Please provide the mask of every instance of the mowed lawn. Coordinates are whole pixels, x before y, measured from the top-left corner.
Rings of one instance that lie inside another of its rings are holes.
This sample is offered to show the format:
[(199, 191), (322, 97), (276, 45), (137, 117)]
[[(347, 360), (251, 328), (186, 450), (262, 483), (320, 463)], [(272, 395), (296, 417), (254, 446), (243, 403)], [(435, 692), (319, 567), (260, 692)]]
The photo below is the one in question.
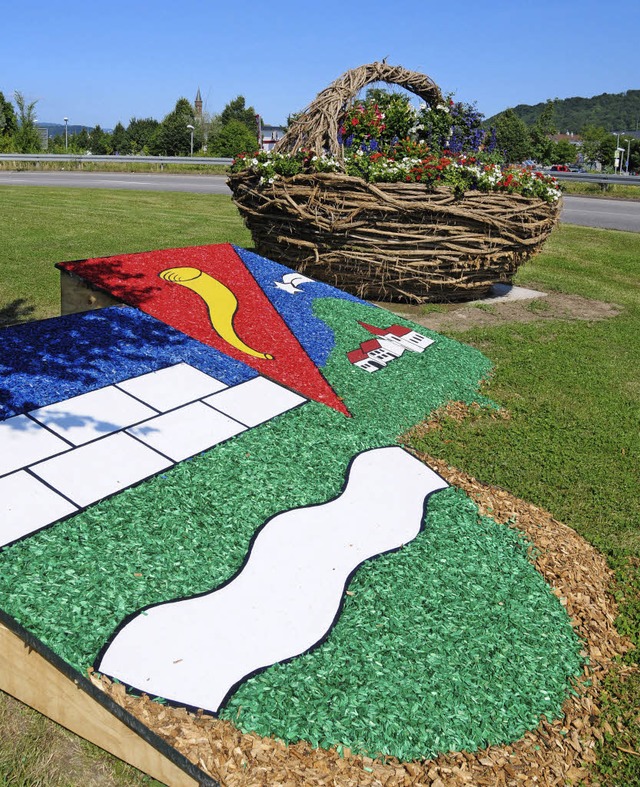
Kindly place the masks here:
[[(620, 315), (601, 321), (542, 320), (458, 333), (454, 337), (479, 347), (496, 365), (484, 393), (509, 411), (509, 419), (494, 419), (481, 413), (462, 422), (446, 421), (442, 430), (427, 433), (415, 446), (544, 508), (575, 529), (606, 555), (618, 578), (613, 589), (620, 606), (619, 630), (640, 641), (640, 234), (562, 226), (554, 232), (544, 251), (521, 269), (516, 283), (574, 294), (619, 305)], [(251, 240), (229, 197), (170, 193), (95, 191), (7, 187), (0, 190), (0, 324), (56, 316), (60, 305), (57, 261), (225, 241), (251, 247)], [(624, 678), (610, 679), (604, 709), (613, 731), (599, 748), (595, 777), (601, 784), (640, 785), (640, 676), (630, 670)], [(11, 760), (2, 756), (7, 730), (0, 713), (0, 784), (10, 777)], [(113, 784), (130, 784), (137, 776), (120, 772), (113, 775)], [(637, 663), (637, 652), (626, 656), (629, 665)]]
[(243, 246), (251, 246), (251, 236), (243, 226), (229, 197), (222, 195), (200, 195), (184, 193), (170, 193), (14, 187), (0, 188), (0, 324), (28, 319), (41, 319), (59, 314), (59, 271), (53, 266), (56, 262), (165, 248), (227, 242)]

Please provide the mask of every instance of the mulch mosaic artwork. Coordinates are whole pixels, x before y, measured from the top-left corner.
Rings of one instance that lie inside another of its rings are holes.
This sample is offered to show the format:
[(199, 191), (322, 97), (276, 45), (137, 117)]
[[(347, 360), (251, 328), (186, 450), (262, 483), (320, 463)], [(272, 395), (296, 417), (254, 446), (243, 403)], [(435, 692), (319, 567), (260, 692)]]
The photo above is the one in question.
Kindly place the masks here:
[(491, 365), (480, 352), (421, 327), (243, 249), (222, 245), (75, 262), (60, 265), (137, 308), (111, 308), (3, 329), (0, 351), (0, 608), (72, 666), (93, 681), (223, 784), (293, 783), (326, 784), (482, 784), (502, 773), (505, 785), (529, 767), (541, 784), (577, 774), (592, 755), (594, 710), (598, 680), (625, 644), (616, 637), (603, 562), (579, 537), (538, 510), (399, 446), (399, 436), (449, 403), (494, 407), (478, 390)]

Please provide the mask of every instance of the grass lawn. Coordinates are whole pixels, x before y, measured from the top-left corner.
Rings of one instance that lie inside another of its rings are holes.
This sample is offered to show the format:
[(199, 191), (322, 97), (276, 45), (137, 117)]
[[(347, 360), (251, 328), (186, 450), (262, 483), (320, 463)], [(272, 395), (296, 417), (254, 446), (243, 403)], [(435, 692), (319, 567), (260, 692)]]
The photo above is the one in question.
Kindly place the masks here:
[[(640, 234), (562, 226), (555, 231), (543, 252), (519, 272), (517, 284), (572, 293), (617, 304), (623, 308), (619, 316), (598, 322), (543, 321), (456, 333), (454, 337), (476, 346), (496, 364), (485, 393), (509, 411), (510, 419), (493, 419), (480, 413), (462, 422), (445, 421), (442, 430), (427, 433), (416, 447), (542, 507), (578, 531), (606, 555), (618, 578), (614, 589), (620, 605), (619, 630), (640, 643), (640, 497), (638, 493), (640, 458), (640, 341)], [(77, 258), (226, 241), (249, 247), (252, 242), (228, 197), (184, 194), (0, 187), (0, 324), (58, 314), (58, 273), (52, 263)], [(640, 785), (640, 676), (631, 671), (625, 678), (610, 679), (604, 708), (612, 731), (598, 751), (597, 775), (601, 784)], [(114, 784), (133, 784), (134, 775), (120, 773), (113, 776)], [(12, 772), (0, 755), (0, 785)], [(638, 654), (631, 653), (626, 659), (632, 665)]]
[(201, 196), (196, 194), (36, 188), (0, 187), (0, 239), (2, 254), (0, 265), (0, 325), (27, 319), (41, 319), (59, 314), (59, 274), (54, 262), (115, 254), (211, 243), (230, 242), (244, 246), (251, 246), (251, 236), (243, 226), (229, 197), (222, 195)]

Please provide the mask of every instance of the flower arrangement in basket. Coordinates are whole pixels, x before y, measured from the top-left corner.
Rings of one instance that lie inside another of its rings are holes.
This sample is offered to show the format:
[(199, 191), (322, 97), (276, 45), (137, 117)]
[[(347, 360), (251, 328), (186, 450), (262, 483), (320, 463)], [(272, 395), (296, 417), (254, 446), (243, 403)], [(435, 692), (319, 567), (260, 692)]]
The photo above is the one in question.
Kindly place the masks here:
[[(559, 218), (561, 192), (554, 178), (519, 167), (503, 167), (495, 150), (495, 139), (481, 128), (481, 117), (473, 107), (445, 98), (429, 77), (384, 63), (372, 63), (346, 73), (318, 95), (306, 111), (296, 118), (274, 151), (239, 156), (235, 159), (229, 181), (235, 202), (252, 234), (258, 253), (366, 299), (414, 302), (465, 300), (485, 294), (496, 282), (509, 282), (519, 265), (540, 248)], [(372, 89), (364, 102), (355, 101), (358, 92), (377, 81), (402, 86), (425, 102), (416, 110), (403, 95)]]

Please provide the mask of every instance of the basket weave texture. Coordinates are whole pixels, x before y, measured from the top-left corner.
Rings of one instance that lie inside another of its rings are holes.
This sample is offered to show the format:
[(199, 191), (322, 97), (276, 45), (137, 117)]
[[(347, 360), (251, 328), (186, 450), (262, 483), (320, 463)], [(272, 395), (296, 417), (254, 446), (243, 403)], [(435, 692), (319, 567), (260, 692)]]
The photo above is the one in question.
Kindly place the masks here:
[[(420, 183), (370, 183), (342, 172), (305, 174), (277, 178), (272, 184), (259, 184), (259, 176), (247, 169), (228, 177), (233, 199), (252, 234), (258, 253), (366, 299), (416, 303), (465, 300), (484, 296), (495, 282), (510, 282), (519, 265), (539, 250), (558, 220), (560, 204), (504, 192), (469, 191), (457, 198), (448, 186), (429, 190)], [(342, 155), (338, 139), (339, 125), (361, 88), (378, 81), (401, 85), (433, 106), (441, 101), (441, 92), (429, 77), (384, 63), (374, 63), (349, 71), (320, 93), (308, 109), (297, 118), (276, 148), (280, 152), (294, 152), (303, 149)]]

